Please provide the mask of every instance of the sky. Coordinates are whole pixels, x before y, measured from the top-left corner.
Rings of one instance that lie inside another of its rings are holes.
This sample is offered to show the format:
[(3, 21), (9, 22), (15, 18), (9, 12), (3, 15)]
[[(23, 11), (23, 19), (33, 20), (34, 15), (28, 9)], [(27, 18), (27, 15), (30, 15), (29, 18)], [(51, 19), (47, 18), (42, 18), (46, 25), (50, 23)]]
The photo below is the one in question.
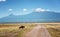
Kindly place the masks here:
[(9, 14), (18, 15), (26, 15), (36, 11), (36, 12), (47, 11), (51, 11), (60, 12), (60, 0), (0, 0), (0, 18), (1, 18), (11, 15)]

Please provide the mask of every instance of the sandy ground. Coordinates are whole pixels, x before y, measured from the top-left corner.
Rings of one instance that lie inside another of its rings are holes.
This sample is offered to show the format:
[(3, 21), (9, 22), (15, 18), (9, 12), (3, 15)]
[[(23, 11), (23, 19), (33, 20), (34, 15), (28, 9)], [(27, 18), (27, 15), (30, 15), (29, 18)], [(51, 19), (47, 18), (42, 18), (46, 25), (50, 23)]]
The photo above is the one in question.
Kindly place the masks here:
[(32, 29), (34, 30), (32, 30), (22, 37), (51, 37), (51, 36), (48, 31), (44, 26), (40, 25), (37, 26)]

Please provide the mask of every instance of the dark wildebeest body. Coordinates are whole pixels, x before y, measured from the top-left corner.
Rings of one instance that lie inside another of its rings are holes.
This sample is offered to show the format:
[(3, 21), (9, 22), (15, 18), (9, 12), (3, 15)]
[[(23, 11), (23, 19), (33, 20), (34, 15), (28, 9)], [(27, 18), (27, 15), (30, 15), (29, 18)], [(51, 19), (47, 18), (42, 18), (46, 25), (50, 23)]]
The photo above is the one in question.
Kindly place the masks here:
[(24, 26), (20, 26), (19, 29), (21, 29), (22, 27), (22, 29), (26, 27)]

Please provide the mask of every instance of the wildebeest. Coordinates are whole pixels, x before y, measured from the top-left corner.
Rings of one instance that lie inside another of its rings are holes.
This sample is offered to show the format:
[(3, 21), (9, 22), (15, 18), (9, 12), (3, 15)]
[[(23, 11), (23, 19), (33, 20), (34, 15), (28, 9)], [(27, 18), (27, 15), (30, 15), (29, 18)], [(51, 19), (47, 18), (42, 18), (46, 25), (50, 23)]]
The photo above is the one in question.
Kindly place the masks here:
[(19, 29), (21, 29), (22, 27), (22, 29), (26, 27), (24, 26), (20, 26)]

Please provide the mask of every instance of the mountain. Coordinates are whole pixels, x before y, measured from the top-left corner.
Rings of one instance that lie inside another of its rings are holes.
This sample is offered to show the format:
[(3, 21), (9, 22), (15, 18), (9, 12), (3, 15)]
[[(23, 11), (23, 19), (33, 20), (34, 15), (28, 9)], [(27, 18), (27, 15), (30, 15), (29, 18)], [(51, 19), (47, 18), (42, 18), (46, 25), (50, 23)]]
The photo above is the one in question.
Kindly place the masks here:
[(3, 18), (0, 18), (0, 23), (9, 22), (60, 22), (60, 13), (54, 12), (50, 12), (47, 11), (43, 12), (33, 12), (29, 14), (25, 15), (20, 15), (18, 16), (11, 14), (10, 15)]

